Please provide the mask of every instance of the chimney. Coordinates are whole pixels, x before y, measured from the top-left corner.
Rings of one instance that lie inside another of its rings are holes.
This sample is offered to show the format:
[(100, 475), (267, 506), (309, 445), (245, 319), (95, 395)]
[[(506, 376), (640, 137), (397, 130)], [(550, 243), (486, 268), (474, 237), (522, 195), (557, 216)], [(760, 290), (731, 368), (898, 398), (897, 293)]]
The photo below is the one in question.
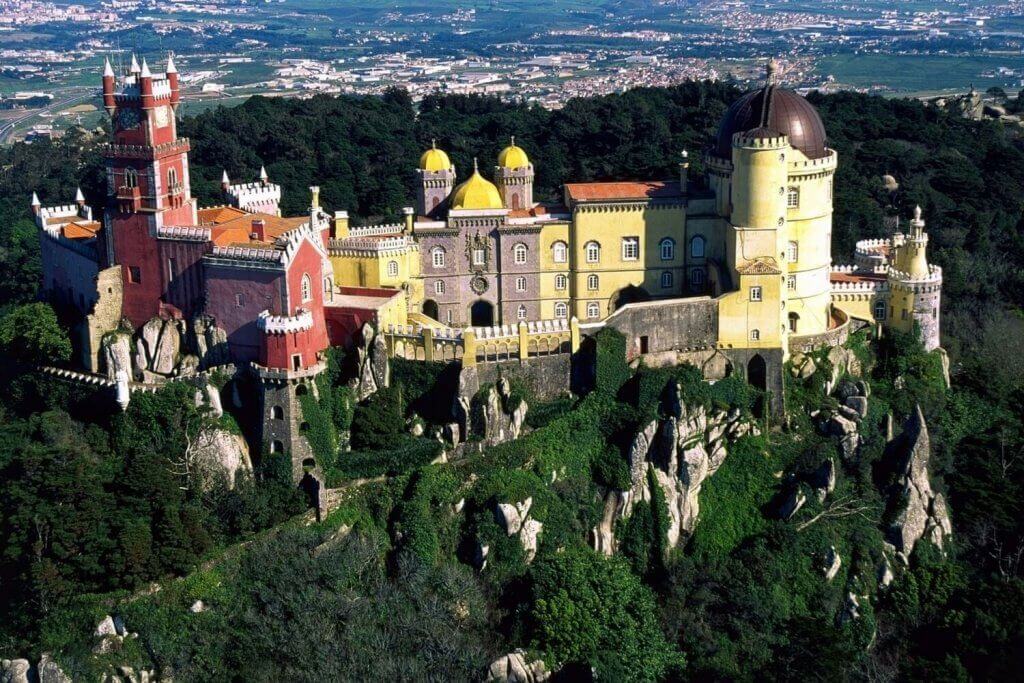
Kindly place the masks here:
[(266, 225), (264, 219), (253, 219), (251, 224), (252, 228), (251, 238), (260, 241), (266, 241)]

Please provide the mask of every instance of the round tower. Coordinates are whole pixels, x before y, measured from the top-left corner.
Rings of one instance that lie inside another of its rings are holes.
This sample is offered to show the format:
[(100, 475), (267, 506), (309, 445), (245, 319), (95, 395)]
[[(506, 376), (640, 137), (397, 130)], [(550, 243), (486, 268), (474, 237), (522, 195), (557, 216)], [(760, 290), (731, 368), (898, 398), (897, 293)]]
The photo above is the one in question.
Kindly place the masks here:
[(434, 214), (451, 193), (455, 185), (456, 175), (455, 169), (446, 153), (436, 146), (436, 141), (432, 140), (431, 147), (422, 154), (416, 171), (417, 185), (417, 212), (421, 215), (429, 216)]
[(893, 240), (894, 253), (888, 275), (890, 294), (890, 316), (888, 323), (892, 328), (908, 333), (913, 331), (916, 325), (919, 331), (920, 339), (926, 350), (932, 350), (939, 346), (942, 271), (939, 267), (928, 263), (926, 253), (928, 235), (924, 231), (925, 223), (921, 217), (921, 208), (917, 206), (910, 224), (910, 232), (906, 235), (897, 233)]
[(533, 208), (534, 203), (533, 196), (534, 168), (525, 151), (515, 144), (515, 137), (511, 136), (509, 145), (499, 154), (494, 173), (495, 183), (499, 190), (505, 207), (513, 210)]

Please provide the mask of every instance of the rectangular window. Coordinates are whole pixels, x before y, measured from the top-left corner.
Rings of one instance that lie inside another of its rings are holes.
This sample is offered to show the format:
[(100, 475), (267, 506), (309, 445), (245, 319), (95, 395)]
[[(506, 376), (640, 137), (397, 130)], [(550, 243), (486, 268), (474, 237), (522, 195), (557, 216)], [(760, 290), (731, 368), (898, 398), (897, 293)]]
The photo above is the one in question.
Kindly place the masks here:
[(293, 370), (300, 370), (302, 366), (302, 359), (301, 354), (292, 354), (292, 364)]
[(451, 325), (453, 321), (452, 311), (448, 309), (445, 316), (447, 325)]
[(789, 187), (787, 194), (787, 208), (795, 208), (799, 207), (799, 189), (795, 187)]
[(526, 277), (518, 277), (516, 280), (516, 292), (526, 292)]
[(750, 301), (754, 302), (758, 302), (762, 301), (762, 286), (754, 286), (750, 288), (749, 293), (750, 297)]
[(798, 255), (799, 251), (798, 242), (794, 241), (789, 241), (787, 247), (787, 258), (790, 262), (794, 262), (798, 260)]
[(236, 304), (237, 307), (243, 307), (245, 303), (244, 295), (240, 293), (235, 294)]
[(622, 239), (622, 260), (637, 260), (639, 257), (639, 237), (626, 237)]
[(137, 266), (128, 266), (129, 283), (141, 284), (141, 269)]
[(473, 259), (473, 265), (486, 265), (486, 253), (485, 249), (479, 248), (475, 248), (472, 253)]
[(167, 278), (168, 278), (168, 282), (172, 282), (174, 280), (176, 271), (176, 259), (172, 258), (168, 258), (167, 265), (168, 269), (168, 273)]
[(787, 278), (787, 289), (790, 291), (794, 291), (796, 288), (796, 275), (788, 275)]

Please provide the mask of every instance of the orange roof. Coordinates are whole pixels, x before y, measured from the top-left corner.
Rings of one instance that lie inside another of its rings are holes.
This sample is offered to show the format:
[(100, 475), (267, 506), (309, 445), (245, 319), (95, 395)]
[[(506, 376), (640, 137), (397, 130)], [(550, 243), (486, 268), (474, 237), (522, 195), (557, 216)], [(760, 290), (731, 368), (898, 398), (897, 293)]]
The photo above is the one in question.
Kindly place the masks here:
[(575, 201), (628, 200), (643, 200), (682, 197), (679, 185), (677, 181), (637, 181), (635, 182), (611, 182), (571, 183), (566, 185), (568, 196)]
[[(310, 219), (304, 216), (285, 218), (263, 213), (250, 213), (242, 212), (242, 215), (214, 225), (211, 231), (211, 238), (215, 245), (219, 246), (236, 245), (250, 245), (254, 243), (271, 243), (283, 234), (298, 227)], [(253, 222), (261, 219), (264, 223), (263, 239), (253, 239), (249, 236), (255, 231)]]
[(248, 214), (244, 210), (228, 206), (216, 206), (197, 210), (199, 224), (202, 225), (212, 224), (217, 225)]
[(101, 226), (100, 222), (92, 221), (84, 221), (82, 222), (73, 222), (63, 225), (61, 229), (63, 237), (70, 239), (87, 239), (95, 237)]

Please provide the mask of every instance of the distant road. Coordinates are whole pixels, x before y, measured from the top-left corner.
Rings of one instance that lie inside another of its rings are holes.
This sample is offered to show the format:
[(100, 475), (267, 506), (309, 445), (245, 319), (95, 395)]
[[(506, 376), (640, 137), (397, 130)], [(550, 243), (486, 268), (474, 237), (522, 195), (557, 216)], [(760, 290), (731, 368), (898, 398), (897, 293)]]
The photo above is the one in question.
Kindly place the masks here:
[(27, 121), (44, 113), (53, 111), (63, 109), (94, 97), (95, 93), (91, 88), (87, 93), (56, 101), (43, 108), (30, 110), (17, 119), (0, 124), (0, 144), (6, 143), (17, 127)]

